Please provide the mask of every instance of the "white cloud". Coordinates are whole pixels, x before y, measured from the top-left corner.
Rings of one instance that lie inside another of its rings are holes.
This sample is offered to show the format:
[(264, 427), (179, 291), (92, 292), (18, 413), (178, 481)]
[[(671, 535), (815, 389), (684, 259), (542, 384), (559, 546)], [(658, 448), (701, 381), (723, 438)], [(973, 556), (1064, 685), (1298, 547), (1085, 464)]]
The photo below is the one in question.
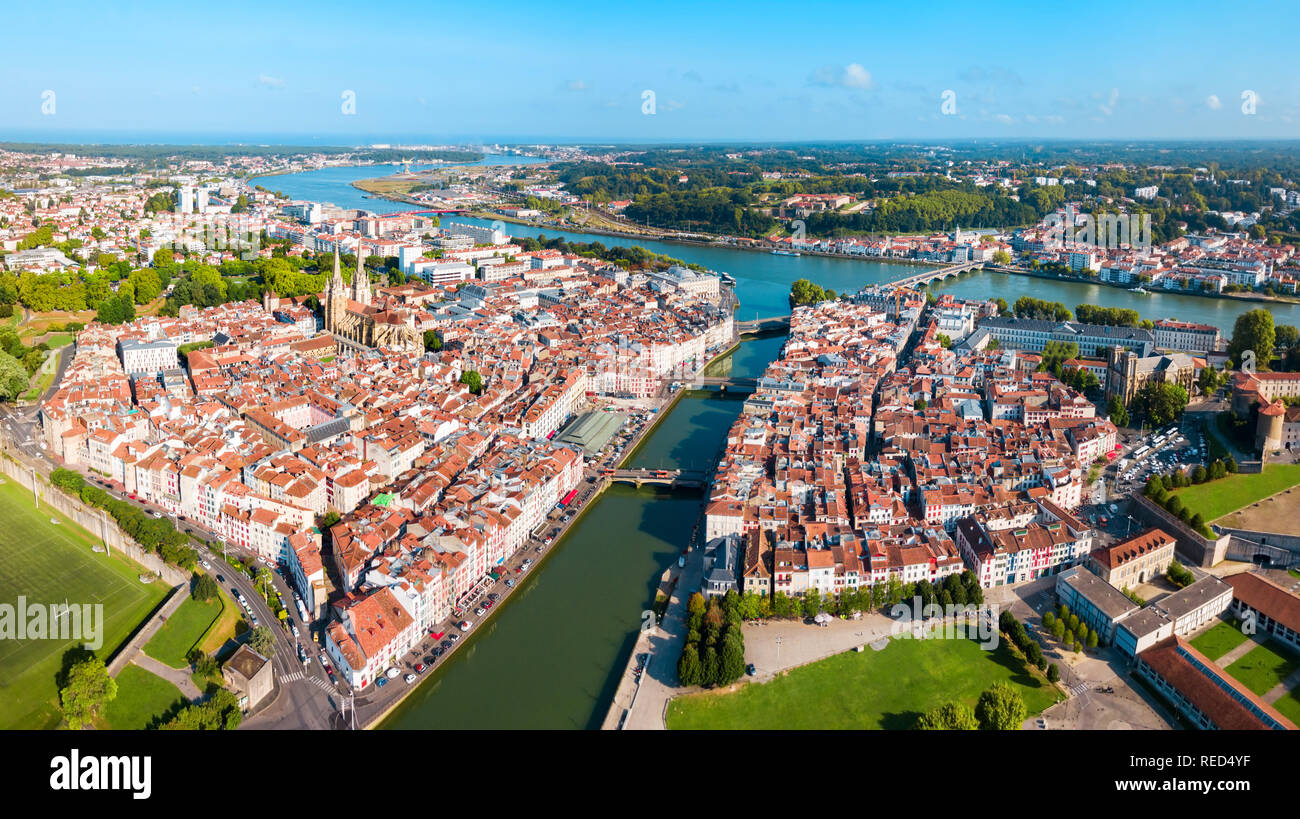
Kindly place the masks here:
[(1010, 115), (1003, 113), (999, 113), (994, 116), (994, 119), (998, 122), (1005, 125), (1010, 125), (1014, 123), (1014, 119)]
[(1106, 116), (1110, 116), (1114, 110), (1119, 97), (1119, 93), (1117, 88), (1112, 88), (1106, 103), (1098, 106), (1099, 110)]
[(1211, 94), (1206, 98), (1205, 103), (1210, 110), (1217, 110), (1221, 108), (1222, 104), (1219, 98), (1215, 95)]
[(856, 89), (868, 89), (872, 87), (872, 76), (861, 64), (853, 63), (843, 67), (828, 65), (816, 70), (809, 78), (809, 84), (827, 87), (840, 87)]
[(579, 79), (569, 81), (567, 85), (568, 90), (577, 91), (585, 90), (587, 86), (583, 80)]
[(872, 82), (871, 75), (861, 64), (854, 63), (847, 66), (844, 71), (843, 83), (846, 87), (866, 89), (870, 87)]
[(271, 87), (283, 87), (285, 83), (283, 79), (270, 76), (264, 73), (259, 75), (258, 82), (263, 85)]

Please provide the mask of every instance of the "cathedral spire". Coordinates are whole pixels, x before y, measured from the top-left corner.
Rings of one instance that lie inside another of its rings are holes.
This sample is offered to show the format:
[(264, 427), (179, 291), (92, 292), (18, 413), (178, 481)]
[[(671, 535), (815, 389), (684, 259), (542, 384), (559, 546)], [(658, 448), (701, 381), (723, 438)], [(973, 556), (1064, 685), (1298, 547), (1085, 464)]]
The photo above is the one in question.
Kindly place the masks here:
[(369, 305), (371, 300), (369, 276), (364, 267), (364, 260), (365, 254), (364, 247), (359, 241), (356, 252), (357, 268), (353, 282), (353, 299), (363, 305)]
[(340, 257), (337, 247), (333, 257), (333, 274), (330, 283), (330, 289), (331, 293), (341, 293), (343, 290), (343, 282), (341, 274)]

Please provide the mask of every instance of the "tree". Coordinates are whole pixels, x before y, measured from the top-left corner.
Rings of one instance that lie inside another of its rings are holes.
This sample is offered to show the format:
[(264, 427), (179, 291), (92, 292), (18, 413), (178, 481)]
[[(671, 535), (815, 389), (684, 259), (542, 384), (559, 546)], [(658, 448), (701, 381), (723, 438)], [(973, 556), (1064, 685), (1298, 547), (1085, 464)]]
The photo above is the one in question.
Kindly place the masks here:
[(721, 664), (715, 646), (707, 645), (703, 652), (701, 660), (702, 668), (700, 684), (706, 686), (713, 686), (719, 683), (721, 671)]
[(992, 257), (992, 260), (995, 264), (1005, 266), (1010, 264), (1011, 258), (1007, 251), (1000, 249), (995, 251)]
[(915, 728), (919, 730), (975, 730), (979, 729), (979, 723), (971, 709), (963, 704), (955, 701), (951, 701), (925, 712), (918, 718)]
[(1226, 472), (1230, 474), (1235, 474), (1238, 470), (1238, 465), (1234, 458), (1230, 454), (1224, 462)]
[(1000, 682), (981, 693), (975, 711), (981, 730), (1019, 730), (1027, 717), (1027, 709), (1019, 692), (1005, 682)]
[(1193, 470), (1191, 481), (1197, 485), (1203, 483), (1207, 480), (1208, 474), (1204, 466), (1198, 463)]
[(1050, 611), (1043, 613), (1042, 621), (1043, 627), (1050, 632), (1054, 627), (1056, 620), (1055, 614)]
[(1254, 352), (1256, 361), (1255, 366), (1259, 369), (1267, 369), (1275, 347), (1276, 331), (1273, 317), (1270, 311), (1263, 309), (1254, 309), (1237, 316), (1228, 350), (1229, 356), (1240, 365), (1243, 353), (1249, 350)]
[(688, 613), (691, 615), (697, 615), (702, 617), (707, 608), (707, 602), (703, 595), (699, 592), (695, 592), (688, 600)]
[(29, 379), (29, 373), (22, 363), (6, 352), (0, 351), (0, 401), (10, 401), (14, 400), (27, 390)]
[(248, 643), (249, 647), (263, 656), (268, 657), (272, 656), (272, 652), (274, 647), (274, 637), (273, 633), (269, 627), (264, 625), (260, 625), (251, 630)]
[(819, 286), (806, 279), (799, 279), (792, 283), (789, 299), (791, 308), (808, 305), (814, 305), (828, 299), (827, 293)]
[(698, 646), (696, 643), (688, 643), (684, 648), (678, 664), (678, 673), (681, 686), (694, 686), (700, 684), (702, 668), (700, 662)]
[(99, 657), (90, 657), (74, 664), (67, 673), (65, 682), (59, 693), (62, 713), (70, 728), (77, 730), (89, 725), (105, 706), (117, 697), (117, 683), (108, 673), (105, 663)]
[(424, 349), (427, 351), (440, 351), (442, 348), (442, 341), (435, 330), (426, 330), (423, 335)]
[(192, 598), (200, 602), (206, 602), (218, 598), (219, 594), (218, 586), (213, 578), (206, 574), (201, 574), (196, 577), (191, 594)]
[(460, 383), (467, 385), (472, 393), (476, 395), (481, 394), (483, 387), (482, 377), (476, 370), (468, 370), (463, 372), (460, 379)]
[(1179, 384), (1151, 381), (1142, 387), (1134, 396), (1133, 404), (1139, 414), (1143, 416), (1154, 426), (1163, 426), (1177, 419), (1187, 405), (1189, 398), (1187, 391)]
[(1127, 409), (1119, 396), (1112, 396), (1108, 404), (1107, 412), (1108, 416), (1112, 423), (1119, 427), (1127, 427), (1130, 421)]
[(1060, 674), (1059, 669), (1056, 663), (1052, 663), (1048, 666), (1046, 675), (1049, 682), (1056, 683), (1060, 678)]
[(743, 642), (738, 629), (733, 628), (728, 630), (723, 642), (721, 658), (720, 684), (726, 684), (734, 681), (744, 676), (745, 664)]

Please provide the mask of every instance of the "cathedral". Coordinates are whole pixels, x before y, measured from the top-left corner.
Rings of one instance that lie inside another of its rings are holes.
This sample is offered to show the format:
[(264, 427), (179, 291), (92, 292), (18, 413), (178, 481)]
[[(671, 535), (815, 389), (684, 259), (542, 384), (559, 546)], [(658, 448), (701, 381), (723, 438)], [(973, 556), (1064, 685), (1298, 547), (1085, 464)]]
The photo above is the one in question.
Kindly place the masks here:
[(341, 342), (352, 346), (393, 348), (402, 351), (423, 350), (423, 335), (414, 325), (412, 314), (406, 311), (396, 311), (373, 303), (370, 279), (363, 265), (364, 253), (358, 248), (357, 259), (358, 266), (350, 289), (345, 285), (340, 268), (340, 254), (335, 253), (333, 275), (327, 286), (324, 299), (325, 329)]

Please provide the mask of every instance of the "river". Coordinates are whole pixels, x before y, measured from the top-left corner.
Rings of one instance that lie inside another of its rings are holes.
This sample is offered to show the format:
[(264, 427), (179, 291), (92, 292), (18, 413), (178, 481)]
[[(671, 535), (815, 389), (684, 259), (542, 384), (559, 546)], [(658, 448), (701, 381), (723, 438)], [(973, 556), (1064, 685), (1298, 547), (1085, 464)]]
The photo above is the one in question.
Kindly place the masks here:
[[(737, 318), (742, 320), (787, 314), (790, 283), (802, 277), (841, 293), (903, 277), (919, 269), (898, 263), (817, 256), (783, 256), (725, 247), (627, 239), (506, 222), (504, 230), (518, 236), (561, 236), (580, 243), (598, 241), (608, 246), (642, 246), (648, 250), (730, 274), (737, 279), (736, 293), (740, 303)], [(931, 289), (965, 298), (1005, 298), (1009, 304), (1022, 295), (1065, 304), (1072, 312), (1079, 303), (1137, 309), (1144, 319), (1170, 318), (1216, 326), (1229, 336), (1238, 314), (1262, 306), (1269, 308), (1278, 324), (1300, 325), (1300, 304), (1263, 303), (1156, 292), (1143, 296), (1113, 287), (1005, 274), (979, 273), (939, 283)], [(290, 196), (385, 213), (412, 209), (410, 204), (369, 198), (351, 182), (398, 173), (401, 165), (376, 165), (359, 167), (333, 167), (308, 172), (263, 178), (259, 184)], [(489, 155), (472, 165), (538, 164), (535, 158)], [(491, 220), (468, 217), (448, 217), (446, 221), (491, 225)]]
[[(495, 615), (442, 665), (438, 666), (382, 725), (394, 729), (461, 728), (596, 728), (601, 723), (659, 577), (687, 542), (702, 501), (700, 494), (614, 486), (608, 488)], [(810, 256), (788, 257), (728, 248), (638, 241), (511, 224), (505, 228), (516, 235), (563, 235), (574, 240), (640, 246), (736, 276), (741, 318), (787, 314), (790, 283), (804, 277), (841, 292), (905, 276), (917, 268), (898, 264)], [(1078, 302), (1134, 308), (1148, 318), (1168, 317), (1214, 324), (1229, 332), (1236, 315), (1258, 304), (1168, 294), (1137, 296), (1115, 288), (1002, 274), (977, 274), (943, 282), (934, 289), (963, 297), (1015, 299), (1021, 295), (1065, 303), (1072, 311)], [(633, 455), (632, 466), (701, 468), (715, 459), (727, 430), (740, 412), (741, 400), (693, 392), (684, 396)], [(386, 213), (410, 209), (409, 204), (366, 198), (351, 182), (396, 172), (398, 165), (327, 169), (264, 179), (261, 184), (295, 197)], [(758, 375), (778, 354), (785, 337), (747, 338), (733, 354), (710, 365), (709, 374)], [(1274, 311), (1280, 323), (1300, 324), (1300, 307), (1289, 305)], [(488, 158), (483, 164), (508, 164), (518, 158)], [(486, 220), (456, 217), (461, 221), (483, 224)]]

